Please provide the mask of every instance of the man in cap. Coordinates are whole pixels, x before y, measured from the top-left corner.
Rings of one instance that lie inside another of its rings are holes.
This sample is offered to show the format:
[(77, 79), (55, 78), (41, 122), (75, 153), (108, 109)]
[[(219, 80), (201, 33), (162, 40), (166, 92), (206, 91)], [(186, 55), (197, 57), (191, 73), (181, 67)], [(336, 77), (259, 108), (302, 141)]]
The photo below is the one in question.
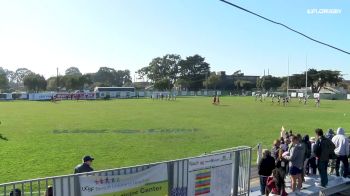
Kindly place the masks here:
[(76, 173), (80, 173), (89, 172), (93, 171), (93, 170), (92, 166), (91, 168), (92, 162), (94, 159), (94, 158), (88, 155), (87, 155), (83, 157), (83, 163), (76, 166), (74, 170), (75, 175)]

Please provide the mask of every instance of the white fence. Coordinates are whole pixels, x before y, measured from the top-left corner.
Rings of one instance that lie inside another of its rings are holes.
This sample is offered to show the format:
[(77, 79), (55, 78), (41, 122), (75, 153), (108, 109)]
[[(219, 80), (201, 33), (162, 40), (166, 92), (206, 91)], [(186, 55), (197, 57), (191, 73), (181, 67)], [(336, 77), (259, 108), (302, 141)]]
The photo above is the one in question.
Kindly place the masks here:
[(104, 194), (117, 195), (143, 195), (162, 196), (166, 195), (173, 196), (182, 196), (203, 194), (218, 195), (249, 195), (251, 152), (251, 147), (238, 147), (223, 150), (195, 157), (130, 167), (99, 171), (94, 172), (36, 179), (0, 184), (0, 195), (9, 196), (10, 192), (15, 190), (20, 191), (22, 195), (45, 195), (48, 186), (52, 186), (53, 195), (62, 196), (91, 196)]

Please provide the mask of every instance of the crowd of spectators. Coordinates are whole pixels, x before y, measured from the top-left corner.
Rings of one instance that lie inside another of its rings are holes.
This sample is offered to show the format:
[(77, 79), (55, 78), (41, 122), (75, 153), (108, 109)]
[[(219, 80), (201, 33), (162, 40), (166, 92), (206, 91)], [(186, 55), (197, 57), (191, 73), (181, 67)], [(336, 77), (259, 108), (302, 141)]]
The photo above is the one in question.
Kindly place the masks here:
[(262, 157), (258, 164), (258, 172), (260, 179), (260, 187), (261, 195), (287, 195), (285, 188), (286, 188), (284, 180), (290, 178), (292, 192), (298, 192), (302, 189), (305, 176), (314, 176), (319, 175), (320, 183), (316, 184), (318, 186), (322, 188), (326, 188), (328, 184), (328, 175), (335, 173), (336, 176), (348, 177), (349, 165), (348, 161), (350, 148), (349, 143), (349, 139), (345, 134), (345, 130), (341, 127), (337, 129), (336, 135), (333, 130), (329, 129), (326, 134), (323, 134), (323, 130), (319, 128), (315, 129), (315, 137), (308, 137), (310, 136), (305, 134), (303, 138), (300, 134), (294, 134), (291, 130), (286, 132), (282, 126), (280, 138), (273, 141), (273, 145), (271, 151), (267, 149), (262, 149)]

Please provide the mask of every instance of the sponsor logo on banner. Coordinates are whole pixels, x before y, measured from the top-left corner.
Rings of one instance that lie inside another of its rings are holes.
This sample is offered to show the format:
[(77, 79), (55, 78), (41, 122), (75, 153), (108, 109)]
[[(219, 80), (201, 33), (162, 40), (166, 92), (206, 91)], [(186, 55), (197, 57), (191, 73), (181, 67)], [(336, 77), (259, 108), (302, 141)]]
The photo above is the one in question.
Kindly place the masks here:
[(168, 195), (168, 185), (167, 164), (160, 164), (139, 172), (131, 174), (119, 175), (97, 176), (79, 176), (81, 196), (134, 196), (138, 195), (147, 196), (164, 196)]
[(213, 167), (215, 167), (223, 165), (232, 164), (232, 158), (231, 153), (222, 153), (224, 154), (213, 155), (204, 157), (194, 158), (189, 160), (189, 171), (197, 170), (201, 169), (205, 169)]

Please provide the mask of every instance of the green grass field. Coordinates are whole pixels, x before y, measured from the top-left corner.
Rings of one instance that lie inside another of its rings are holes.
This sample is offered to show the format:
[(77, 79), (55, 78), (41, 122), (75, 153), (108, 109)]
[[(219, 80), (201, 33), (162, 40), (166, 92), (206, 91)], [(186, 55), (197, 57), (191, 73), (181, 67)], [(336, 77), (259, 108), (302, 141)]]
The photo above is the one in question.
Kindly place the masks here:
[(313, 134), (313, 130), (317, 127), (325, 129), (341, 126), (350, 132), (350, 103), (345, 101), (321, 101), (321, 108), (315, 108), (312, 99), (307, 106), (297, 104), (296, 99), (287, 107), (272, 105), (269, 100), (263, 103), (253, 101), (253, 97), (222, 97), (220, 106), (212, 106), (210, 97), (194, 97), (192, 98), (179, 98), (175, 101), (153, 101), (149, 99), (137, 99), (102, 101), (62, 101), (57, 103), (24, 101), (0, 102), (0, 133), (7, 137), (8, 141), (0, 140), (0, 182), (4, 182), (56, 175), (68, 174), (73, 172), (73, 168), (80, 162), (83, 155), (88, 154), (95, 156), (93, 167), (97, 170), (160, 161), (197, 155), (215, 150), (242, 145), (254, 146), (261, 141), (265, 146), (270, 146), (272, 140), (278, 137), (282, 124), (287, 129), (291, 129), (295, 132)]

